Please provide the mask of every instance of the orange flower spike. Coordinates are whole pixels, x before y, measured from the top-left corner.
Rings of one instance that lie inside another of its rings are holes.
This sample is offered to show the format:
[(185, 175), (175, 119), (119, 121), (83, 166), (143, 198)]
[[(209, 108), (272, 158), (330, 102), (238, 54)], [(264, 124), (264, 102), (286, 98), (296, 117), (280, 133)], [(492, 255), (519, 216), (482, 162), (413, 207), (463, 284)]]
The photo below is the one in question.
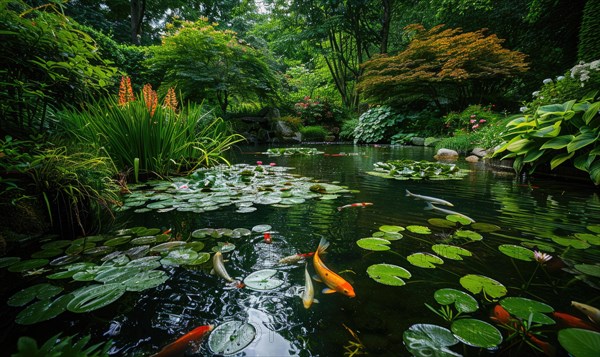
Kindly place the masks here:
[(152, 118), (156, 110), (158, 99), (157, 94), (152, 88), (150, 84), (146, 84), (143, 88), (143, 92), (144, 100), (146, 104), (149, 113)]
[(165, 95), (164, 103), (163, 107), (168, 108), (174, 111), (176, 111), (178, 106), (177, 97), (176, 99), (175, 91), (173, 87), (170, 87), (168, 91), (166, 97)]

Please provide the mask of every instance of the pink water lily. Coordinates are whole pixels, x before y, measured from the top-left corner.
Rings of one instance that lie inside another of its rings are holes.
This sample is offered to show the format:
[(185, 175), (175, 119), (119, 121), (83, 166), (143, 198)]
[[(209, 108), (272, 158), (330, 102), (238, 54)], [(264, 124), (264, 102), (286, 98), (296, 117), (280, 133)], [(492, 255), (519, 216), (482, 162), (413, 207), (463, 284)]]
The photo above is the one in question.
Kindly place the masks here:
[(264, 163), (261, 161), (257, 161), (256, 163), (257, 165), (261, 165)]
[(543, 264), (547, 262), (553, 258), (552, 256), (546, 253), (537, 251), (534, 251), (534, 261), (535, 259), (538, 263)]

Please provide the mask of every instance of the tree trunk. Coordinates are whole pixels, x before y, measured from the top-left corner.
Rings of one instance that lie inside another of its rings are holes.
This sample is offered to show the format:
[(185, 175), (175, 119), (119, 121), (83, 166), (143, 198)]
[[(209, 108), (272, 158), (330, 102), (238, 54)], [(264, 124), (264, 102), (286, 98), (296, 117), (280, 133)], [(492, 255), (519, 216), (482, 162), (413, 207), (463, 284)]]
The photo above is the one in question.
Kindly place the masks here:
[(132, 43), (136, 45), (140, 45), (141, 26), (143, 22), (144, 12), (145, 12), (146, 0), (131, 0), (131, 37)]
[(392, 0), (382, 0), (383, 11), (382, 22), (381, 34), (380, 53), (382, 54), (387, 53), (388, 49), (388, 44), (390, 24), (392, 15), (392, 9), (394, 1)]

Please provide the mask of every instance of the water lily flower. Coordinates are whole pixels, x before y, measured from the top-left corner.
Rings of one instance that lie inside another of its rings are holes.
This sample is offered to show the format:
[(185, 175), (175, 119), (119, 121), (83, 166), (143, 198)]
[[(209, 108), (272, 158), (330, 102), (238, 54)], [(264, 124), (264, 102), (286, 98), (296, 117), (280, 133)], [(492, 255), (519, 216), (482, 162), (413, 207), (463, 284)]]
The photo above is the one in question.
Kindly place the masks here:
[(534, 251), (534, 258), (538, 263), (543, 264), (547, 262), (553, 258), (552, 256), (546, 253), (537, 251)]
[(469, 122), (472, 124), (476, 122), (476, 120), (475, 119), (471, 119)]
[(479, 127), (479, 124), (476, 124), (472, 126), (472, 129), (475, 130)]
[(543, 80), (543, 84), (546, 84), (554, 82), (551, 80), (553, 79), (547, 78)]
[(276, 166), (276, 163), (272, 162), (269, 164), (271, 167)]
[(264, 163), (261, 161), (257, 161), (256, 163), (257, 165), (261, 165)]
[(485, 119), (481, 119), (480, 118), (479, 123), (484, 123), (487, 121)]
[(469, 117), (472, 119), (476, 118), (476, 115), (474, 114)]

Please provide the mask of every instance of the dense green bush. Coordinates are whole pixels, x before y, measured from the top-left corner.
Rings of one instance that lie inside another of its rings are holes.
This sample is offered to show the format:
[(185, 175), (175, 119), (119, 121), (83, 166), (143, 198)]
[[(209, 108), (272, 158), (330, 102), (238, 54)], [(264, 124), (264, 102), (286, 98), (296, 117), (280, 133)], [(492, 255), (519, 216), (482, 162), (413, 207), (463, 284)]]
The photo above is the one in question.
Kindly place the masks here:
[(445, 128), (447, 133), (453, 133), (459, 131), (466, 133), (472, 132), (480, 130), (484, 127), (488, 126), (503, 117), (501, 114), (493, 112), (494, 105), (481, 106), (483, 105), (471, 105), (461, 112), (451, 112), (444, 117)]
[(305, 141), (324, 141), (326, 136), (330, 134), (328, 132), (324, 127), (317, 125), (313, 126), (307, 126), (303, 127), (300, 131), (302, 135), (302, 140)]
[(388, 140), (394, 132), (398, 129), (397, 127), (406, 117), (398, 114), (390, 106), (378, 106), (368, 110), (359, 117), (357, 126), (354, 131), (354, 142), (374, 143)]
[(343, 122), (339, 133), (339, 138), (345, 140), (353, 140), (354, 138), (354, 131), (358, 125), (359, 121), (358, 118), (351, 118), (353, 119), (348, 119)]
[(293, 106), (296, 113), (302, 120), (305, 125), (324, 125), (333, 126), (342, 119), (343, 113), (342, 109), (326, 99), (314, 98), (314, 99), (307, 96)]
[(598, 33), (600, 26), (600, 2), (596, 1), (586, 1), (585, 4), (584, 11), (579, 33), (578, 56), (578, 60), (583, 61), (590, 62), (600, 58), (600, 37)]

